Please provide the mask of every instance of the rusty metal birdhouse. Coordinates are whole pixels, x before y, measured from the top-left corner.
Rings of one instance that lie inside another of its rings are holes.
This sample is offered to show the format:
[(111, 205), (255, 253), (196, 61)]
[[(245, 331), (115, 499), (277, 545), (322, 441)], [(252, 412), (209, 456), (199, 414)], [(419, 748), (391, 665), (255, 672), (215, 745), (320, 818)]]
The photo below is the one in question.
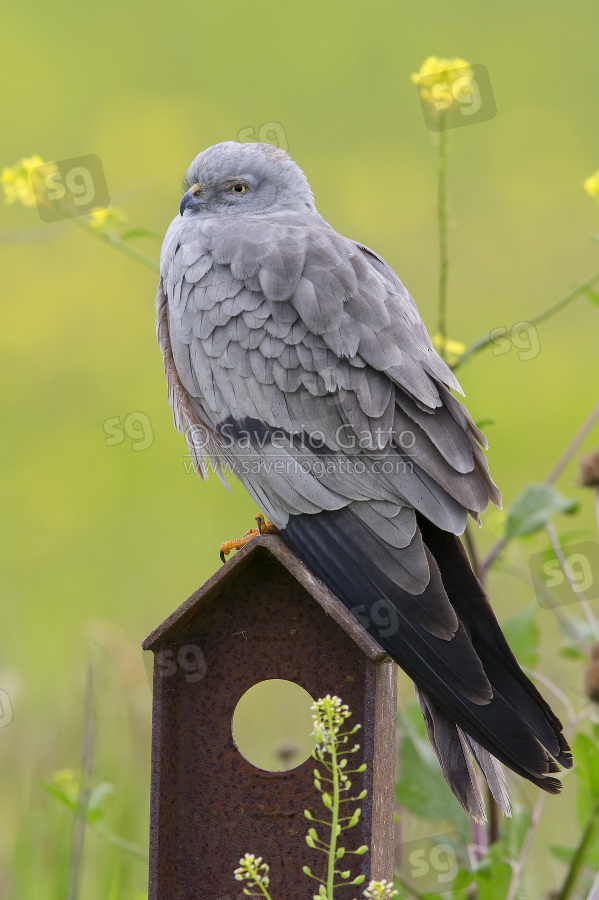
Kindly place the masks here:
[[(325, 858), (305, 844), (307, 826), (303, 810), (323, 808), (313, 782), (313, 759), (287, 771), (268, 772), (251, 764), (236, 748), (231, 721), (239, 699), (255, 684), (272, 678), (291, 681), (305, 689), (315, 699), (334, 693), (350, 706), (354, 721), (362, 724), (358, 761), (367, 763), (367, 770), (356, 778), (367, 792), (358, 826), (347, 833), (354, 845), (368, 844), (370, 852), (354, 859), (352, 874), (379, 879), (392, 879), (396, 698), (396, 665), (329, 590), (305, 568), (277, 536), (257, 536), (165, 620), (142, 644), (154, 653), (149, 900), (234, 900), (243, 895), (233, 873), (246, 851), (262, 856), (270, 865), (270, 893), (279, 900), (305, 900), (317, 886), (301, 872), (306, 864), (317, 873)], [(353, 897), (357, 888), (345, 887), (338, 892), (340, 900)]]

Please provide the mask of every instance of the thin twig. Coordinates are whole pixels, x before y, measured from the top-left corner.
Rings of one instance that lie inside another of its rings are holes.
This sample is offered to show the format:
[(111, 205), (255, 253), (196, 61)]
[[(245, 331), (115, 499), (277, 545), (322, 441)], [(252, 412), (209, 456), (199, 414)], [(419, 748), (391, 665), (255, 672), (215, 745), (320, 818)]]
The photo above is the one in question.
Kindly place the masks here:
[(539, 600), (546, 599), (546, 605), (541, 608), (552, 610), (563, 629), (573, 642), (581, 653), (585, 656), (589, 656), (589, 648), (587, 643), (581, 637), (571, 618), (563, 613), (559, 607), (553, 605), (553, 599), (543, 580), (516, 566), (508, 566), (503, 570), (505, 574), (512, 575), (528, 585), (532, 576), (532, 581)]
[(133, 856), (147, 861), (149, 857), (148, 851), (119, 836), (101, 823), (92, 826), (94, 831), (110, 843)]
[(564, 452), (562, 456), (549, 475), (546, 480), (548, 484), (553, 484), (557, 479), (593, 427), (595, 423), (599, 418), (599, 401), (581, 426)]
[(91, 226), (88, 221), (75, 218), (72, 221), (93, 236), (102, 240), (121, 252), (155, 272), (160, 272), (160, 266), (157, 260), (152, 259), (120, 239), (115, 235), (109, 232), (100, 231)]
[[(512, 868), (512, 877), (506, 900), (514, 900), (527, 857), (530, 851), (535, 832), (539, 824), (546, 799), (549, 795), (540, 789), (532, 812), (530, 825), (528, 829), (517, 860), (510, 861)], [(579, 725), (594, 710), (594, 704), (590, 704), (580, 713), (570, 718), (564, 730), (565, 737), (569, 738)], [(593, 900), (599, 900), (599, 896), (591, 898)]]
[(566, 559), (560, 543), (558, 534), (556, 529), (552, 522), (548, 522), (546, 528), (551, 544), (553, 550), (567, 581), (578, 600), (584, 612), (596, 642), (599, 642), (599, 625), (588, 601), (584, 593), (579, 586), (571, 571)]
[(590, 891), (588, 895), (587, 900), (599, 900), (599, 871), (596, 876)]
[[(599, 404), (598, 402), (589, 415), (582, 424), (545, 480), (546, 484), (553, 484), (562, 472), (594, 425), (599, 418)], [(479, 568), (483, 576), (500, 554), (509, 541), (507, 537), (503, 537), (495, 543), (495, 544), (481, 563)], [(599, 272), (595, 278), (599, 279)]]
[(576, 713), (573, 705), (565, 693), (550, 679), (538, 671), (522, 666), (523, 671), (530, 677), (540, 682), (546, 686), (565, 707), (568, 715), (568, 723), (576, 721)]
[[(597, 272), (584, 282), (583, 282), (546, 310), (527, 320), (530, 324), (536, 325), (550, 317), (559, 311), (591, 288), (599, 279), (599, 272)], [(474, 341), (463, 353), (452, 368), (455, 370), (470, 358), (484, 349), (494, 341), (490, 333), (481, 337)]]
[(449, 265), (447, 247), (447, 144), (448, 134), (441, 119), (439, 134), (438, 177), (437, 194), (437, 207), (439, 239), (438, 329), (440, 340), (440, 354), (445, 360), (446, 356), (447, 320), (447, 286)]
[(75, 900), (79, 897), (82, 871), (83, 850), (87, 820), (87, 814), (91, 789), (95, 740), (95, 674), (93, 664), (89, 663), (87, 672), (84, 713), (84, 721), (81, 748), (81, 765), (80, 784), (77, 807), (74, 822), (68, 887), (67, 892), (67, 900)]
[(487, 834), (487, 830), (484, 822), (480, 822), (472, 821), (471, 825), (472, 831), (472, 855), (477, 865), (486, 855), (489, 849), (489, 842)]
[(586, 853), (594, 837), (599, 815), (599, 802), (597, 802), (594, 807), (582, 835), (569, 866), (564, 882), (556, 900), (568, 900), (575, 885), (585, 860)]
[(512, 875), (506, 900), (514, 900), (517, 892), (524, 867), (527, 857), (530, 851), (535, 833), (540, 821), (543, 808), (548, 795), (544, 791), (540, 791), (531, 814), (531, 821), (522, 845), (518, 858), (512, 862)]
[(572, 721), (565, 730), (566, 736), (571, 732), (574, 732), (583, 721), (588, 718), (591, 718), (596, 709), (595, 703), (591, 703), (581, 711)]

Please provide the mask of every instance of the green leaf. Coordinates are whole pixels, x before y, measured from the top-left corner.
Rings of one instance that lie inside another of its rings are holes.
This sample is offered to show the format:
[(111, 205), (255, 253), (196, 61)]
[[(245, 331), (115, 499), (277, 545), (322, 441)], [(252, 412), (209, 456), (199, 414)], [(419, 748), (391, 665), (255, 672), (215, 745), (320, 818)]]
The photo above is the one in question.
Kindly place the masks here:
[(599, 296), (596, 292), (591, 289), (587, 289), (585, 292), (588, 297), (596, 304), (599, 305)]
[(538, 609), (538, 604), (534, 602), (502, 624), (502, 629), (509, 644), (519, 663), (530, 668), (534, 668), (538, 662), (539, 630), (535, 620)]
[[(94, 825), (103, 818), (104, 814), (102, 807), (103, 802), (108, 795), (114, 791), (114, 786), (109, 783), (101, 783), (93, 788), (90, 794), (86, 812), (86, 818), (90, 825)], [(65, 805), (73, 812), (77, 812), (79, 805), (79, 797), (70, 794), (65, 790), (55, 784), (44, 782), (39, 782), (42, 789)]]
[(88, 805), (88, 810), (99, 810), (102, 805), (105, 798), (115, 790), (114, 785), (110, 783), (105, 782), (99, 784), (92, 789)]
[(574, 855), (574, 849), (568, 848), (554, 845), (549, 847), (550, 853), (558, 860), (564, 864), (569, 865)]
[(542, 529), (551, 519), (553, 515), (560, 512), (570, 514), (576, 512), (579, 507), (577, 501), (564, 497), (554, 486), (544, 483), (529, 483), (523, 491), (512, 503), (509, 508), (505, 529), (505, 538), (509, 539), (532, 534)]
[(580, 780), (591, 794), (593, 798), (599, 799), (599, 748), (594, 739), (583, 733), (579, 733), (576, 737), (574, 743), (574, 755), (577, 765), (577, 773)]
[(469, 887), (472, 883), (473, 877), (472, 873), (467, 869), (461, 868), (458, 872), (452, 885), (452, 889), (454, 893)]
[(507, 858), (517, 858), (530, 823), (530, 817), (527, 811), (519, 805), (514, 805), (513, 820), (509, 819), (504, 820), (504, 829), (500, 840), (494, 843), (489, 849), (485, 857), (479, 864), (474, 874), (475, 882), (478, 890), (477, 895), (477, 900), (501, 900), (507, 895), (512, 876), (512, 867), (506, 862)]
[(497, 900), (506, 896), (510, 885), (512, 874), (511, 866), (506, 862), (499, 859), (494, 859), (491, 852), (487, 858), (488, 862), (484, 863), (478, 868), (474, 874), (475, 883), (478, 890), (477, 894), (478, 900)]
[(43, 781), (40, 784), (41, 788), (47, 793), (57, 799), (73, 811), (77, 810), (78, 805), (76, 799), (75, 801), (63, 791), (51, 784)]
[(565, 646), (561, 647), (559, 651), (559, 655), (566, 659), (579, 661), (587, 659), (587, 656), (577, 647), (572, 645), (570, 646)]

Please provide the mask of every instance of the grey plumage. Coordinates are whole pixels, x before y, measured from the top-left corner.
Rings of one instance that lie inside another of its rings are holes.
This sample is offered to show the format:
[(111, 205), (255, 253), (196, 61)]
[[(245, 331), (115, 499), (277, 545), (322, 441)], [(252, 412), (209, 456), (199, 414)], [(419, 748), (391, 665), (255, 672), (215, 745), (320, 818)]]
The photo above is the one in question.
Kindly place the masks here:
[[(475, 592), (466, 560), (444, 544), (442, 534), (461, 535), (469, 513), (476, 521), (489, 502), (500, 504), (500, 495), (489, 474), (483, 450), (487, 442), (451, 389), (462, 391), (454, 375), (434, 349), (412, 297), (389, 266), (373, 251), (336, 233), (318, 214), (305, 176), (287, 154), (268, 145), (225, 143), (205, 150), (192, 163), (180, 212), (168, 229), (161, 253), (161, 278), (157, 296), (158, 331), (177, 428), (185, 432), (197, 472), (205, 478), (210, 464), (219, 474), (234, 473), (289, 543), (351, 609), (358, 589), (368, 598), (385, 597), (402, 624), (395, 635), (381, 635), (371, 621), (370, 630), (415, 680), (429, 736), (450, 785), (467, 811), (480, 820), (484, 814), (471, 760), (476, 759), (504, 811), (509, 809), (497, 757), (548, 790), (557, 790), (553, 757), (568, 766), (569, 756), (559, 723), (524, 676), (517, 675), (520, 704), (533, 704), (540, 721), (536, 731), (527, 730), (525, 709), (502, 699), (503, 671), (481, 657), (471, 624), (465, 627), (462, 589), (449, 590), (457, 569), (465, 594)], [(476, 598), (486, 629), (495, 634), (486, 599)], [(500, 735), (508, 728), (517, 736), (512, 749)], [(355, 548), (344, 569), (340, 561), (348, 546)], [(194, 437), (201, 427), (207, 436), (201, 443)], [(502, 666), (514, 666), (507, 654)]]

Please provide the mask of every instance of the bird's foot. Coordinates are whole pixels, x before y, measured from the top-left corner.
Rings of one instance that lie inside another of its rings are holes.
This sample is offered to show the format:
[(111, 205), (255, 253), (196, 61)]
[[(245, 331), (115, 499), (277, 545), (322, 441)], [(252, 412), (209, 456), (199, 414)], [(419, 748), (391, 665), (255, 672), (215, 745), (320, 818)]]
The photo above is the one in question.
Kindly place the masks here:
[(243, 538), (223, 542), (220, 546), (220, 557), (223, 565), (226, 561), (225, 557), (233, 550), (239, 550), (253, 538), (258, 535), (269, 534), (278, 534), (278, 529), (268, 519), (261, 514), (255, 517), (258, 527), (250, 530), (246, 532)]

